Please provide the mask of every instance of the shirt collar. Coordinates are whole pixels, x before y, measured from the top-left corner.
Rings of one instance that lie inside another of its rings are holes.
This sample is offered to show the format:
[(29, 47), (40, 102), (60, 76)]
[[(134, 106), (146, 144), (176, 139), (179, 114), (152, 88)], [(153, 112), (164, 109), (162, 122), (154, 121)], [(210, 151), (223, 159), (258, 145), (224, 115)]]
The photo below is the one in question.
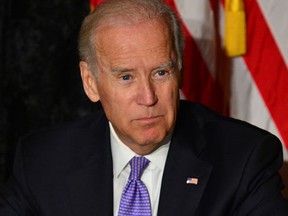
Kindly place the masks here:
[[(120, 140), (115, 131), (111, 123), (109, 121), (110, 132), (111, 148), (112, 152), (113, 164), (113, 173), (114, 177), (118, 177), (119, 175), (133, 157), (138, 155), (134, 152)], [(171, 139), (171, 136), (168, 136), (168, 139), (166, 139), (165, 143), (162, 145), (157, 149), (151, 153), (147, 155), (144, 156), (151, 161), (147, 168), (148, 169), (152, 168), (156, 166), (158, 168), (162, 170), (164, 170), (164, 168), (169, 148)]]

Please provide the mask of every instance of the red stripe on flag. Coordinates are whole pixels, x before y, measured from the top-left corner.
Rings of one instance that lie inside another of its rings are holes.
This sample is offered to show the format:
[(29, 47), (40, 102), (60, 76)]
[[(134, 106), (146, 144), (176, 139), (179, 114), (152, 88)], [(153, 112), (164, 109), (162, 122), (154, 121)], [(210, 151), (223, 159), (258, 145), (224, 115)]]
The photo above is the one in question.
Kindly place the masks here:
[(219, 86), (217, 84), (216, 80), (214, 80), (210, 73), (204, 60), (193, 38), (188, 31), (184, 25), (186, 45), (184, 55), (184, 78), (182, 90), (187, 99), (193, 101), (199, 102), (204, 104), (220, 113), (224, 112), (223, 111), (223, 100), (222, 93)]
[[(182, 21), (182, 24), (185, 36), (184, 66), (184, 77), (182, 90), (186, 98), (189, 100), (202, 103), (220, 113), (223, 113), (225, 109), (223, 100), (223, 93), (221, 89), (219, 84), (213, 78), (201, 54), (193, 37), (189, 32), (186, 27)], [(174, 0), (165, 0), (165, 2), (171, 6), (175, 10), (178, 15), (179, 13), (175, 4)]]
[(243, 57), (259, 90), (284, 141), (288, 148), (288, 125), (287, 121), (288, 117), (288, 70), (278, 48), (276, 43), (264, 18), (260, 8), (255, 0), (245, 0), (247, 16), (247, 44), (248, 50), (247, 54)]

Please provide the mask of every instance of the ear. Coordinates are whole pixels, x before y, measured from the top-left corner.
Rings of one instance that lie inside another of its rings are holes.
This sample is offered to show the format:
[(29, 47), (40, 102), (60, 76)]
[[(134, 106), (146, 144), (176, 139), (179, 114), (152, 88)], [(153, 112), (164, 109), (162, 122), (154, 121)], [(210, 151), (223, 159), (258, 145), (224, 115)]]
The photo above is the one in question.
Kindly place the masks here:
[(89, 99), (93, 102), (97, 102), (99, 100), (99, 96), (97, 86), (96, 79), (92, 72), (90, 70), (87, 63), (83, 61), (80, 61), (79, 65), (81, 74), (82, 82), (84, 90)]

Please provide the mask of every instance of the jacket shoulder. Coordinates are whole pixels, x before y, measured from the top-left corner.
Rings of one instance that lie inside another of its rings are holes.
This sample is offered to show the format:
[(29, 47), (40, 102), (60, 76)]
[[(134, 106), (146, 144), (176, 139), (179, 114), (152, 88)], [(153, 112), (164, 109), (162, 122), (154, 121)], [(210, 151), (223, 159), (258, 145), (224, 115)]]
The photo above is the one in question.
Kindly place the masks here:
[(21, 158), (25, 160), (27, 167), (39, 167), (41, 163), (48, 166), (58, 164), (58, 168), (78, 166), (77, 161), (79, 154), (88, 154), (86, 149), (92, 148), (97, 150), (102, 148), (102, 144), (105, 139), (106, 141), (109, 128), (108, 122), (103, 111), (96, 111), (95, 113), (70, 122), (65, 122), (55, 126), (34, 131), (20, 138), (15, 156), (15, 162)]
[[(72, 121), (66, 121), (50, 127), (43, 128), (36, 130), (32, 131), (24, 136), (20, 138), (20, 141), (28, 145), (30, 145), (27, 143), (32, 143), (36, 142), (40, 144), (41, 143), (52, 141), (52, 143), (57, 143), (61, 140), (73, 139), (82, 133), (88, 132), (96, 128), (101, 124), (104, 125), (107, 120), (103, 111), (96, 111), (95, 113), (84, 116)], [(42, 142), (37, 142), (40, 141)]]
[(241, 130), (250, 131), (255, 134), (264, 135), (270, 134), (269, 132), (243, 120), (237, 119), (220, 114), (216, 112), (204, 105), (187, 101), (181, 101), (180, 110), (181, 118), (189, 116), (193, 116), (201, 128), (213, 127), (221, 129), (222, 127), (225, 128), (229, 128), (232, 130)]

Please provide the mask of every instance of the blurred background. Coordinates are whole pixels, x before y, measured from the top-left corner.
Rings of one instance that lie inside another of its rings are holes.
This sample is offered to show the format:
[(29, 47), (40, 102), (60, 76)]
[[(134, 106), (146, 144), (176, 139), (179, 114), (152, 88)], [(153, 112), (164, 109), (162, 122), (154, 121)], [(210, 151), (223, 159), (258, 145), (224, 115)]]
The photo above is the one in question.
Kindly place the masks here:
[[(163, 0), (173, 8), (182, 19), (186, 42), (184, 65), (184, 85), (181, 91), (182, 98), (202, 103), (222, 114), (247, 121), (271, 132), (279, 137), (283, 144), (285, 164), (281, 171), (285, 183), (288, 187), (288, 156), (287, 152), (288, 140), (288, 35), (287, 0), (269, 1), (251, 0)], [(83, 91), (78, 66), (77, 38), (82, 19), (103, 0), (68, 0), (38, 1), (2, 0), (0, 4), (0, 182), (4, 182), (10, 174), (16, 145), (19, 138), (29, 132), (40, 128), (47, 127), (83, 116), (93, 111), (93, 104), (89, 102)], [(288, 188), (283, 191), (288, 198)], [(228, 45), (236, 47), (236, 51), (232, 49)]]
[(91, 106), (83, 91), (78, 66), (78, 61), (77, 40), (80, 24), (84, 16), (88, 14), (90, 10), (89, 1), (81, 0), (60, 0), (50, 1), (46, 0), (40, 1), (2, 0), (0, 6), (0, 93), (0, 180), (4, 181), (10, 173), (16, 144), (18, 139), (29, 131), (56, 124), (62, 121), (70, 120), (86, 114), (90, 112)]

